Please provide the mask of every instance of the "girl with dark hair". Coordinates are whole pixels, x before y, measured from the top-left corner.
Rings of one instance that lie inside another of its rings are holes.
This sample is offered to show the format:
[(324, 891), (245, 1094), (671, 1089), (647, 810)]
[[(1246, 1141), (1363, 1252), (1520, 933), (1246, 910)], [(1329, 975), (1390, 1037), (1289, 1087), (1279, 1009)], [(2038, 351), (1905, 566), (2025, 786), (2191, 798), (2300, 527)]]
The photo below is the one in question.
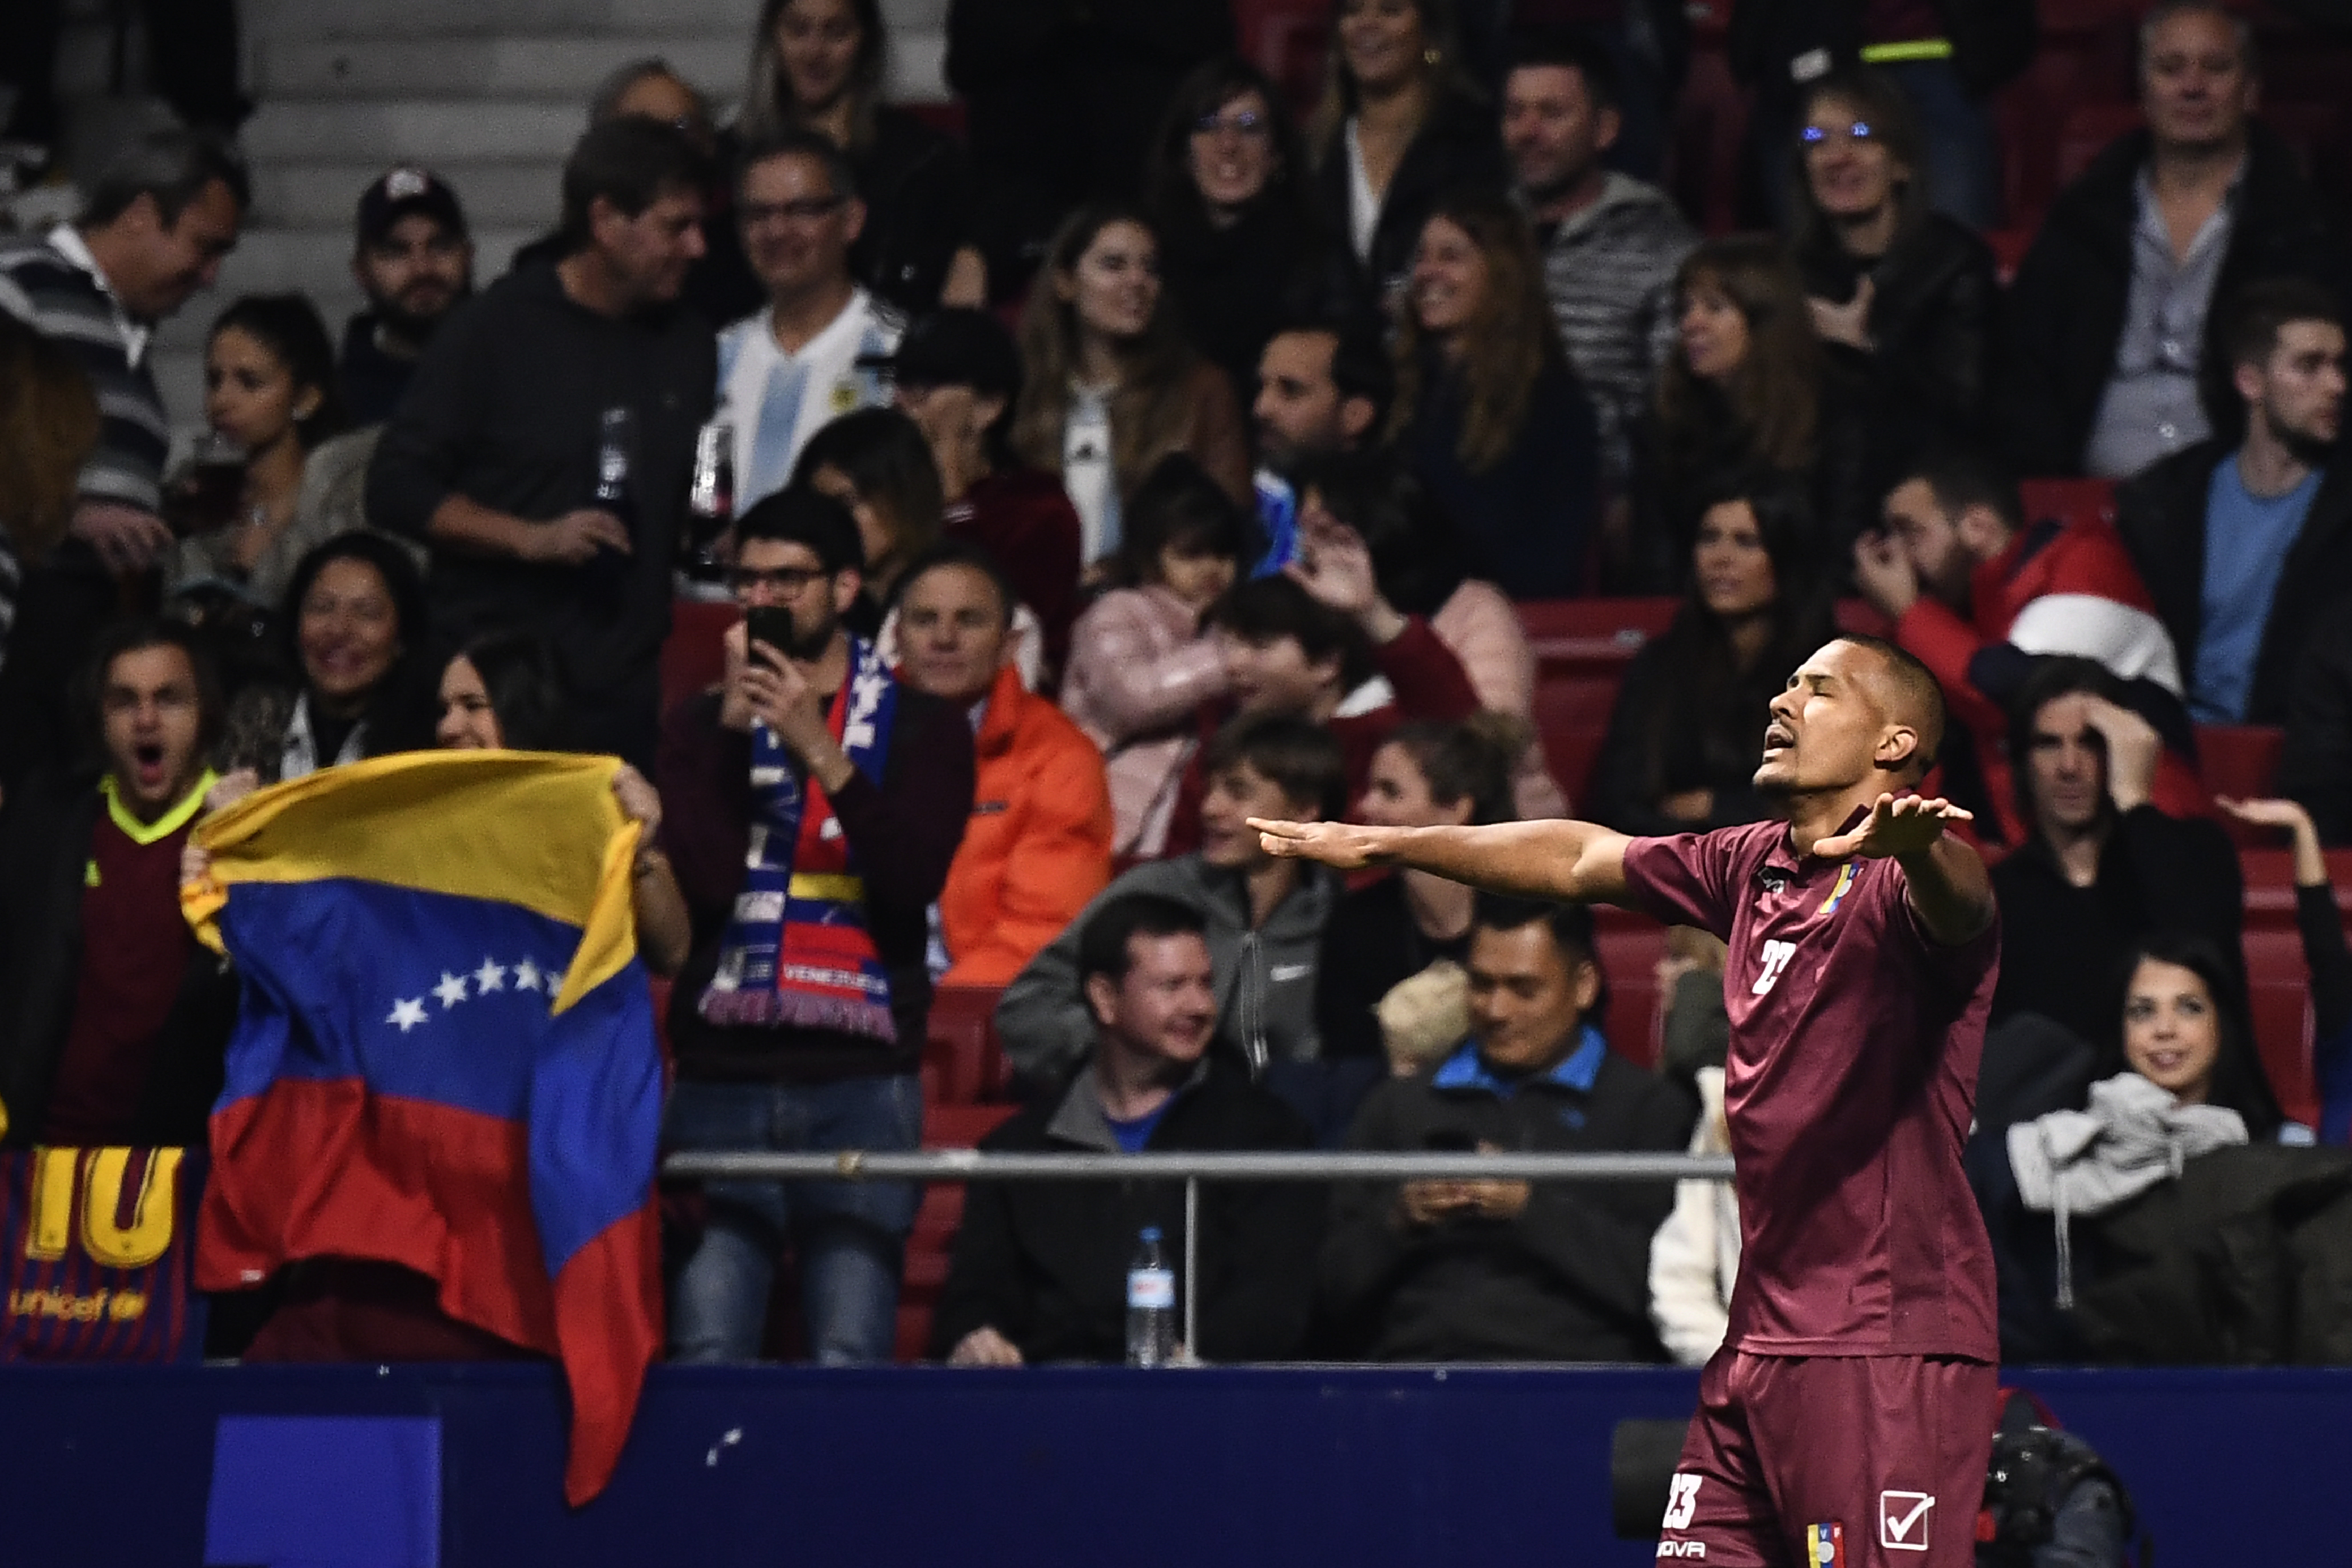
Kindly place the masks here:
[(1792, 485), (1810, 497), (1826, 562), (1843, 563), (1857, 533), (1875, 518), (1878, 497), (1867, 490), (1862, 431), (1853, 392), (1826, 362), (1795, 268), (1769, 237), (1741, 236), (1703, 242), (1685, 261), (1675, 281), (1680, 341), (1661, 374), (1647, 439), (1637, 444), (1636, 526), (1625, 585), (1637, 592), (1667, 592), (1684, 586), (1698, 519), (1725, 474), (1756, 474)]
[(323, 767), (423, 746), (429, 731), (419, 657), (426, 628), (423, 581), (404, 547), (373, 532), (341, 534), (310, 551), (293, 570), (283, 631), (288, 666), (299, 675), (293, 686), (254, 683), (233, 700), (222, 747), (224, 773), (242, 773), (261, 784), (300, 777)]
[(2101, 1080), (2124, 1071), (2134, 1072), (2172, 1095), (2177, 1105), (2211, 1105), (2238, 1113), (2250, 1140), (2259, 1142), (2279, 1137), (2285, 1121), (2255, 1047), (2248, 1003), (2240, 971), (2208, 939), (2162, 931), (2138, 940), (2126, 957), (2116, 1030), (2107, 1037), (2095, 1078)]
[(1592, 818), (1628, 834), (1652, 835), (1704, 830), (1764, 819), (1771, 809), (1752, 785), (1771, 699), (1782, 689), (1790, 671), (1835, 633), (1826, 585), (1817, 570), (1804, 500), (1786, 488), (1752, 488), (1727, 494), (1704, 510), (1693, 552), (1690, 591), (1668, 630), (1641, 649), (1628, 668), (1590, 784)]
[(1543, 288), (1541, 264), (1524, 215), (1504, 198), (1472, 193), (1439, 201), (1423, 229), (1396, 345), (1397, 387), (1389, 429), (1418, 475), (1444, 504), (1467, 543), (1470, 569), (1516, 599), (1562, 598), (1580, 590), (1599, 492), (1599, 439), (1595, 416), (1566, 358)]
[(1344, 299), (1348, 277), (1313, 205), (1303, 144), (1281, 93), (1258, 68), (1230, 55), (1198, 68), (1179, 88), (1156, 139), (1146, 173), (1146, 205), (1163, 239), (1162, 276), (1193, 343), (1231, 377), (1244, 404), (1253, 399), (1260, 353), (1285, 321), (1329, 314), (1333, 298)]
[(1935, 441), (1971, 438), (1982, 426), (1998, 287), (1990, 248), (1968, 226), (1927, 206), (1923, 148), (1910, 103), (1886, 77), (1865, 68), (1821, 79), (1807, 91), (1792, 144), (1790, 247), (1804, 282), (1811, 321), (1830, 355), (1866, 387), (1872, 493), (1882, 494), (1905, 474), (1911, 460)]
[(850, 252), (851, 271), (873, 292), (912, 315), (944, 305), (978, 307), (987, 303), (987, 270), (972, 235), (964, 152), (956, 141), (907, 110), (884, 102), (887, 60), (887, 28), (878, 0), (764, 0), (755, 29), (749, 78), (731, 141), (752, 146), (794, 127), (814, 130), (835, 142), (848, 159), (867, 218)]
[(1402, 289), (1427, 218), (1440, 197), (1465, 189), (1502, 190), (1509, 183), (1495, 119), (1462, 65), (1449, 0), (1335, 0), (1325, 92), (1311, 122), (1309, 139), (1323, 211), (1345, 237), (1370, 294), (1386, 303)]
[[(1423, 871), (1395, 873), (1342, 896), (1326, 925), (1318, 973), (1317, 1017), (1324, 1058), (1383, 1056), (1375, 1007), (1394, 985), (1441, 960), (1462, 961), (1467, 954), (1475, 899), (1474, 889)], [(1400, 726), (1373, 756), (1367, 790), (1355, 806), (1353, 820), (1376, 826), (1475, 826), (1514, 819), (1511, 768), (1529, 739), (1524, 725), (1493, 713), (1454, 724), (1415, 721)]]
[(1020, 338), (1027, 375), (1013, 418), (1013, 448), (1030, 466), (1061, 476), (1085, 530), (1082, 558), (1090, 564), (1118, 552), (1123, 508), (1159, 460), (1173, 452), (1187, 452), (1239, 503), (1252, 498), (1247, 439), (1238, 403), (1225, 376), (1184, 342), (1160, 281), (1159, 236), (1139, 212), (1096, 205), (1074, 214), (1055, 236), (1023, 315)]
[(1175, 453), (1162, 459), (1137, 490), (1111, 576), (1120, 585), (1098, 598), (1076, 621), (1061, 699), (1063, 708), (1105, 753), (1114, 813), (1114, 854), (1124, 857), (1155, 857), (1163, 847), (1186, 768), (1196, 744), (1194, 718), (1202, 706), (1226, 694), (1226, 670), (1214, 641), (1202, 633), (1202, 616), (1222, 596), (1259, 547), (1254, 518), (1189, 457)]
[(795, 466), (793, 482), (838, 500), (856, 521), (864, 560), (861, 598), (847, 622), (858, 636), (875, 636), (894, 587), (906, 564), (938, 542), (942, 531), (944, 507), (939, 471), (920, 427), (903, 410), (890, 407), (860, 409), (836, 418), (816, 431), (803, 448)]
[(242, 458), (242, 479), (219, 490), (210, 464), (191, 465), (167, 487), (166, 510), (182, 536), (165, 567), (168, 593), (202, 585), (224, 588), (265, 610), (280, 607), (295, 564), (321, 542), (362, 524), (362, 493), (374, 432), (337, 440), (346, 428), (331, 340), (315, 308), (302, 294), (241, 297), (216, 318), (206, 345), (205, 411), (215, 442)]

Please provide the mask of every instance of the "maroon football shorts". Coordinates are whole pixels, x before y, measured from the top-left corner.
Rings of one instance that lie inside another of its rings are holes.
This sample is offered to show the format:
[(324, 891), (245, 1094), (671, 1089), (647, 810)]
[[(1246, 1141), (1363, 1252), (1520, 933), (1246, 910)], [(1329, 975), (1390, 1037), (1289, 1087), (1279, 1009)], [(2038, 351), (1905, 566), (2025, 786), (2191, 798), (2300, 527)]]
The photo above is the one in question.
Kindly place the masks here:
[(1998, 1411), (1998, 1368), (1969, 1360), (1923, 1356), (1786, 1357), (1752, 1354), (1726, 1349), (1716, 1353), (1702, 1373), (1700, 1398), (1672, 1484), (1656, 1559), (1727, 1568), (1969, 1568)]

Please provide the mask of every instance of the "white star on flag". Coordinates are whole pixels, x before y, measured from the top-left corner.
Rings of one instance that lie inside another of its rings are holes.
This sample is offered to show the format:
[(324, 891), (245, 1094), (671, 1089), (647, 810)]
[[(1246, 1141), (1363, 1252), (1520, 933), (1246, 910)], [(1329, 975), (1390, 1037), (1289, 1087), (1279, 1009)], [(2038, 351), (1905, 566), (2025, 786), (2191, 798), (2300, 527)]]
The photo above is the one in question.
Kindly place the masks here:
[(540, 970), (532, 962), (526, 958), (513, 966), (514, 984), (517, 990), (537, 991), (541, 989), (541, 976)]
[(456, 1005), (467, 999), (466, 979), (445, 971), (439, 984), (433, 990), (446, 1010), (452, 1009)]
[(490, 958), (486, 956), (481, 965), (473, 974), (477, 995), (505, 989), (505, 977), (508, 972), (504, 967), (499, 965)]
[(413, 1000), (396, 999), (391, 1014), (384, 1021), (387, 1025), (397, 1026), (404, 1035), (415, 1026), (426, 1023), (428, 1019), (420, 997)]

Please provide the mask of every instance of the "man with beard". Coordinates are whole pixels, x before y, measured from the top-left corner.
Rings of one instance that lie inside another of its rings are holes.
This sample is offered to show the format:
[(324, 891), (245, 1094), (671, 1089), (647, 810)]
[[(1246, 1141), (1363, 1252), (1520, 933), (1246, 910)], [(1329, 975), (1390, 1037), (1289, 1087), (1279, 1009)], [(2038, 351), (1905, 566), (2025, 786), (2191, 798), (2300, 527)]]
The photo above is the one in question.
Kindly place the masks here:
[(2210, 724), (2284, 723), (2292, 678), (2327, 605), (2352, 588), (2352, 475), (2339, 459), (2347, 342), (2341, 308), (2329, 289), (2299, 279), (2252, 284), (2232, 301), (2222, 341), (2233, 390), (2244, 409), (2245, 438), (2235, 447), (2211, 439), (2159, 464), (2118, 491), (2118, 527), (2178, 650), (2192, 719)]
[(389, 171), (369, 187), (359, 203), (352, 274), (370, 303), (348, 323), (341, 352), (340, 371), (345, 410), (354, 426), (378, 424), (391, 417), (435, 329), (472, 290), (473, 248), (457, 193), (429, 171), (404, 165)]
[[(672, 1148), (778, 1151), (912, 1150), (919, 1146), (923, 1102), (918, 1073), (929, 1000), (926, 930), (973, 805), (972, 728), (958, 706), (898, 682), (870, 644), (849, 634), (841, 620), (863, 587), (859, 533), (847, 509), (821, 493), (793, 487), (754, 506), (740, 519), (732, 583), (747, 618), (727, 633), (727, 678), (719, 687), (671, 710), (656, 774), (667, 803), (663, 837), (693, 918), (694, 946), (674, 990), (668, 1029), (678, 1068), (666, 1136)], [(903, 1247), (919, 1197), (911, 1183), (709, 1183), (707, 1220), (675, 1284), (669, 1333), (675, 1360), (754, 1361), (762, 1347), (775, 1261), (789, 1241), (797, 1256), (810, 1359), (833, 1365), (891, 1359)]]

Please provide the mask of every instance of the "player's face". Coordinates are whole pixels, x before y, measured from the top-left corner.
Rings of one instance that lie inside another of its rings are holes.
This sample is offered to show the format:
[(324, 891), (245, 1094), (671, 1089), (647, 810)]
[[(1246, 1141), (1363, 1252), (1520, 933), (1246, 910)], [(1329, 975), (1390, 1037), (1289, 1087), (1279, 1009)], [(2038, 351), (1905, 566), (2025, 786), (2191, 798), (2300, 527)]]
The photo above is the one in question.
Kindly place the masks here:
[(1471, 1022), (1481, 1057), (1493, 1069), (1508, 1074), (1537, 1073), (1556, 1065), (1576, 1043), (1578, 1026), (1598, 994), (1598, 969), (1588, 957), (1565, 954), (1547, 923), (1539, 921), (1508, 931), (1479, 927), (1475, 931), (1467, 963)]
[(1866, 648), (1841, 641), (1824, 645), (1790, 675), (1786, 689), (1771, 701), (1761, 763), (1752, 780), (1758, 790), (1784, 794), (1831, 790), (1852, 786), (1868, 776), (1886, 735), (1887, 721), (1874, 684), (1875, 655)]
[(2210, 988), (2196, 970), (2150, 958), (2140, 961), (2130, 981), (2125, 1004), (2124, 1048), (2128, 1066), (2186, 1105), (2205, 1103), (2221, 1046), (2218, 1014)]

